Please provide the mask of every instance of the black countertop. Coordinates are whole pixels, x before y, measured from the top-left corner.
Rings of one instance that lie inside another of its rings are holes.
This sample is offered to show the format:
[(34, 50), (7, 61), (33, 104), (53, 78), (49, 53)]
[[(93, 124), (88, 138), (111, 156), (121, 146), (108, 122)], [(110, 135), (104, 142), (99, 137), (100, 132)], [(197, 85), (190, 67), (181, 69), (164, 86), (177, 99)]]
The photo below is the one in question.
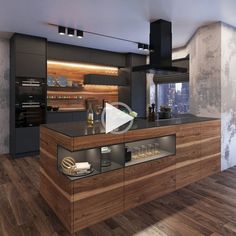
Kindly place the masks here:
[[(87, 122), (83, 121), (81, 122), (74, 122), (60, 123), (48, 124), (42, 125), (42, 126), (70, 137), (77, 137), (91, 135), (104, 134), (105, 130), (100, 122), (96, 123), (95, 123), (93, 127), (88, 127)], [(213, 120), (217, 120), (214, 118), (198, 117), (191, 115), (186, 115), (188, 116), (183, 116), (178, 118), (174, 118), (163, 120), (158, 120), (154, 122), (149, 122), (148, 120), (142, 119), (135, 119), (135, 120), (131, 129), (129, 130), (146, 129), (156, 127), (170, 126), (175, 125), (191, 123), (208, 121)]]

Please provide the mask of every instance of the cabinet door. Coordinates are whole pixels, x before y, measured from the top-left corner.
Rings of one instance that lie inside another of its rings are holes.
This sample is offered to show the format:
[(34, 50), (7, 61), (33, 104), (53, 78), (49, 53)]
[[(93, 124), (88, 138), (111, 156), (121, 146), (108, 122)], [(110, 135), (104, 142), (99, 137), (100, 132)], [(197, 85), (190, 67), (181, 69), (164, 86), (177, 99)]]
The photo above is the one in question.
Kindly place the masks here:
[(46, 76), (46, 56), (44, 55), (45, 56), (35, 54), (17, 53), (16, 54), (16, 76), (23, 77), (34, 77), (45, 78)]
[(46, 43), (47, 45), (46, 39), (42, 38), (28, 36), (22, 35), (16, 35), (15, 38), (15, 48), (17, 53), (21, 53), (36, 54), (45, 56), (46, 54)]
[(192, 123), (190, 124), (180, 125), (177, 130), (176, 137), (176, 188), (180, 188), (198, 180), (201, 178), (201, 146), (200, 139), (201, 141), (200, 128), (200, 123)]
[(175, 176), (175, 168), (176, 160), (175, 156), (164, 157), (164, 158), (160, 159), (139, 164), (125, 168), (125, 184), (124, 188), (125, 196), (125, 209), (132, 208), (144, 203), (150, 201), (175, 190), (176, 183)]
[(15, 145), (15, 149), (16, 155), (19, 154), (21, 154), (29, 152), (35, 152), (39, 151), (39, 127), (29, 127), (27, 128), (16, 128)]
[(106, 173), (86, 178), (80, 180), (74, 181), (74, 232), (100, 221), (109, 218), (114, 215), (123, 211), (124, 207), (123, 183), (124, 179), (123, 169), (120, 169)]
[(98, 50), (91, 50), (90, 53), (90, 62), (93, 64), (103, 65), (107, 66), (124, 67), (125, 65), (125, 55), (124, 55), (117, 53), (110, 52)]
[(201, 171), (202, 177), (205, 177), (211, 175), (220, 171), (221, 153), (221, 132), (220, 130), (221, 128), (219, 119), (214, 121), (204, 122), (201, 123), (201, 156), (202, 160), (201, 167)]

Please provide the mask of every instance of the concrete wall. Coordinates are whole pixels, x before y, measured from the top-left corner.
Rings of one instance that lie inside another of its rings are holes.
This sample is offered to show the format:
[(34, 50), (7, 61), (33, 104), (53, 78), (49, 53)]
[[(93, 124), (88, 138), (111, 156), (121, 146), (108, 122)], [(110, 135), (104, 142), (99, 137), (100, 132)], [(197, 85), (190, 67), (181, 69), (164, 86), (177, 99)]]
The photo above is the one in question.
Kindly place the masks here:
[(233, 27), (223, 23), (216, 23), (200, 28), (191, 39), (186, 47), (174, 51), (173, 56), (175, 58), (183, 57), (190, 53), (190, 111), (194, 114), (199, 116), (216, 117), (221, 118), (221, 169), (224, 170), (236, 165), (236, 29)]
[(190, 86), (189, 90), (190, 94), (190, 113), (199, 116), (211, 117), (220, 118), (221, 110), (221, 36), (221, 23), (215, 23), (210, 25), (200, 28), (191, 39), (186, 47), (180, 49), (174, 50), (173, 55), (173, 59), (184, 57), (189, 54), (190, 56)]
[(222, 155), (222, 169), (226, 169), (236, 165), (236, 29), (226, 24), (222, 24), (221, 27), (221, 81), (221, 120), (222, 128), (221, 126), (222, 144), (222, 149), (221, 147)]
[(0, 39), (0, 154), (7, 153), (9, 153), (9, 83), (10, 75), (9, 70), (10, 58), (9, 41), (10, 40)]

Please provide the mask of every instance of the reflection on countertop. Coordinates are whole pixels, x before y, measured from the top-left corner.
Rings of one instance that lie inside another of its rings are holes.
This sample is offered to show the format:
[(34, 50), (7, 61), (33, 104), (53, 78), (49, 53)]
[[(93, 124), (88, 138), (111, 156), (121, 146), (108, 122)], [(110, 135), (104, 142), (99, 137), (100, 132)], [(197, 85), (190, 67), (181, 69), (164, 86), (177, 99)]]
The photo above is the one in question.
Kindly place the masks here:
[[(70, 137), (77, 137), (90, 135), (103, 134), (105, 133), (105, 130), (101, 123), (102, 122), (95, 122), (93, 126), (92, 127), (88, 126), (86, 121), (82, 121), (80, 122), (72, 122), (62, 123), (46, 124), (42, 125), (42, 126)], [(135, 119), (133, 125), (130, 130), (147, 129), (157, 127), (169, 126), (189, 123), (202, 122), (207, 121), (214, 120), (217, 118), (197, 117), (193, 115), (189, 114), (188, 115), (184, 115), (174, 118), (163, 120), (159, 120), (152, 122), (149, 121), (145, 119)]]

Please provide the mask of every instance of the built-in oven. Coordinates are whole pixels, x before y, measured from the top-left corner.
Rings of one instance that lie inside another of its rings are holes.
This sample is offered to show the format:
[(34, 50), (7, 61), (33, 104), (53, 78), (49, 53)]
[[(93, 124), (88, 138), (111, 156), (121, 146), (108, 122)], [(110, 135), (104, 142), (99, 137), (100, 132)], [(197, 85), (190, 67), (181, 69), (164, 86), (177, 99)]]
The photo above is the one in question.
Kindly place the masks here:
[(46, 107), (44, 103), (36, 102), (21, 102), (23, 103), (16, 104), (16, 114), (15, 112), (16, 118), (15, 116), (16, 123), (16, 127), (29, 127), (38, 126), (41, 124), (45, 123), (45, 113)]
[(15, 115), (16, 127), (27, 127), (38, 126), (41, 124), (45, 123), (46, 109), (46, 86), (45, 79), (39, 78), (32, 78), (18, 77), (16, 78), (15, 91)]
[(15, 88), (16, 94), (16, 102), (21, 102), (29, 100), (40, 101), (45, 100), (46, 98), (46, 86), (45, 79), (39, 78), (25, 78), (19, 77), (17, 78), (16, 79), (16, 90)]

